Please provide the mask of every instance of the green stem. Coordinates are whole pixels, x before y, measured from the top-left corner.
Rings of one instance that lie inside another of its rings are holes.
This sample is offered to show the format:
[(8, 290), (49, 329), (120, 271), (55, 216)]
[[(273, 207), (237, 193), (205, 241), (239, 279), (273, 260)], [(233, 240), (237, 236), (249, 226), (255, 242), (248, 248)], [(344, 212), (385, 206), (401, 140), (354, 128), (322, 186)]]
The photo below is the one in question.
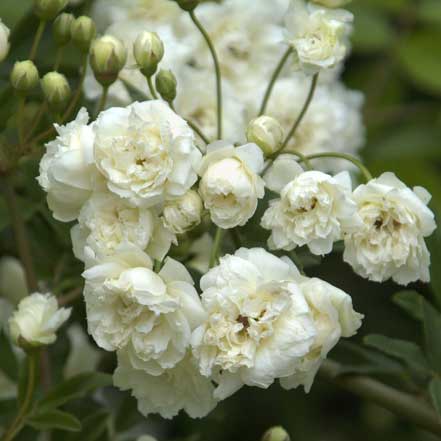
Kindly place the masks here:
[(28, 142), (35, 131), (39, 125), (44, 115), (47, 110), (47, 102), (43, 102), (40, 106), (38, 111), (35, 117), (31, 127), (29, 131), (25, 137), (25, 143), (29, 143)]
[(29, 291), (34, 292), (38, 291), (38, 282), (34, 268), (30, 246), (27, 236), (25, 224), (21, 215), (21, 212), (18, 206), (15, 192), (13, 186), (8, 177), (4, 177), (3, 182), (4, 194), (16, 240), (19, 256), (25, 270), (26, 278)]
[(147, 81), (149, 89), (153, 99), (158, 99), (158, 96), (156, 92), (153, 83), (152, 78), (150, 75), (148, 78), (147, 76)]
[(64, 50), (64, 46), (61, 46), (57, 48), (56, 54), (55, 61), (53, 69), (54, 71), (58, 71), (59, 67), (60, 67), (63, 55)]
[(34, 39), (30, 53), (29, 58), (29, 60), (33, 61), (35, 59), (40, 42), (46, 26), (46, 21), (42, 20), (40, 20)]
[(216, 231), (212, 251), (211, 249), (211, 254), (209, 263), (209, 267), (212, 268), (213, 267), (217, 264), (220, 247), (224, 233), (225, 230), (224, 230), (219, 227), (218, 227)]
[(109, 89), (109, 86), (103, 86), (102, 94), (99, 103), (97, 111), (97, 117), (104, 109), (107, 101)]
[[(348, 154), (343, 153), (326, 152), (305, 156), (305, 159), (310, 160), (320, 158), (335, 158), (347, 160), (357, 166), (360, 171), (363, 175), (366, 182), (370, 181), (373, 177), (369, 170), (367, 168), (361, 161), (354, 157)], [(303, 161), (302, 157), (299, 161)]]
[(259, 117), (265, 113), (272, 91), (279, 76), (288, 59), (293, 51), (291, 45), (285, 52), (279, 62), (271, 78), (266, 91), (264, 97), (259, 113)]
[(289, 253), (290, 257), (297, 267), (299, 271), (302, 275), (306, 275), (304, 271), (304, 267), (303, 263), (297, 254), (294, 250), (291, 250)]
[(32, 399), (35, 386), (36, 375), (38, 356), (39, 352), (35, 352), (27, 355), (27, 359), (28, 365), (28, 373), (27, 384), (24, 398), (21, 406), (17, 414), (10, 427), (6, 431), (3, 436), (2, 441), (11, 441), (21, 430), (23, 426), (25, 418), (28, 412), (32, 402)]
[(202, 35), (206, 42), (212, 57), (214, 65), (216, 77), (216, 84), (217, 106), (217, 124), (218, 128), (217, 133), (218, 140), (222, 139), (222, 129), (223, 119), (222, 112), (223, 114), (222, 103), (222, 81), (220, 65), (218, 57), (216, 51), (209, 35), (201, 23), (195, 15), (194, 11), (188, 11), (191, 19)]
[[(185, 120), (192, 130), (202, 139), (205, 144), (209, 144), (209, 140), (208, 139), (197, 125), (191, 121), (187, 119), (185, 119)], [(175, 106), (174, 106), (173, 102), (170, 102), (169, 104), (172, 110), (176, 112)]]
[(24, 149), (23, 148), (24, 143), (25, 139), (24, 134), (24, 114), (26, 99), (25, 97), (20, 97), (19, 100), (17, 116), (17, 126), (19, 141), (20, 146), (20, 150)]
[(319, 376), (324, 379), (331, 382), (337, 386), (363, 398), (369, 400), (399, 416), (404, 418), (416, 425), (436, 435), (441, 436), (441, 422), (437, 414), (426, 403), (411, 395), (404, 393), (371, 378), (359, 375), (340, 375), (341, 367), (338, 363), (327, 359), (323, 364), (319, 372)]

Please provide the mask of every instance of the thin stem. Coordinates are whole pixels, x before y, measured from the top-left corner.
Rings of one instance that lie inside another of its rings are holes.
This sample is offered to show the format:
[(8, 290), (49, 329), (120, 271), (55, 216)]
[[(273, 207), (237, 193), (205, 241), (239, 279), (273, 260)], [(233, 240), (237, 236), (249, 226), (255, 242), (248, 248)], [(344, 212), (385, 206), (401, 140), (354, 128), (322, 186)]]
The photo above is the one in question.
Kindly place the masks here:
[[(365, 165), (358, 159), (348, 154), (343, 153), (329, 152), (320, 153), (306, 156), (305, 155), (305, 159), (310, 160), (320, 158), (335, 158), (347, 160), (357, 166), (360, 171), (363, 175), (366, 182), (370, 181), (373, 178), (372, 175)], [(299, 161), (303, 161), (302, 157)]]
[(73, 289), (69, 292), (59, 297), (58, 298), (58, 302), (59, 306), (64, 306), (73, 303), (82, 296), (83, 291), (83, 287), (81, 286), (82, 287), (77, 287)]
[(291, 45), (285, 52), (282, 56), (271, 78), (265, 93), (259, 113), (259, 117), (265, 113), (272, 91), (279, 76), (288, 59), (293, 51)]
[(285, 149), (291, 139), (295, 134), (306, 113), (313, 98), (316, 88), (319, 74), (318, 73), (313, 76), (309, 92), (305, 102), (301, 111), (298, 117), (290, 131), (284, 141), (280, 149), (277, 153), (279, 153)]
[(32, 400), (34, 390), (35, 386), (36, 375), (38, 356), (39, 352), (35, 352), (27, 355), (27, 359), (28, 365), (28, 372), (27, 385), (23, 402), (16, 416), (8, 430), (5, 433), (2, 439), (4, 441), (10, 441), (19, 433), (23, 426), (24, 419), (28, 413)]
[(294, 250), (291, 250), (289, 253), (290, 256), (293, 261), (297, 267), (299, 271), (302, 275), (306, 275), (304, 270), (304, 266), (303, 263), (297, 254)]
[(34, 292), (38, 291), (38, 282), (34, 268), (30, 246), (27, 236), (25, 224), (21, 215), (21, 212), (18, 206), (15, 192), (13, 186), (8, 177), (5, 177), (3, 181), (4, 194), (11, 220), (12, 227), (13, 227), (19, 255), (25, 270), (26, 278), (29, 291)]
[(97, 111), (97, 117), (104, 109), (107, 101), (109, 89), (109, 86), (103, 86), (102, 94), (99, 103)]
[(219, 252), (220, 247), (224, 233), (225, 230), (224, 230), (219, 227), (218, 227), (216, 231), (210, 258), (209, 265), (210, 268), (214, 267), (217, 264)]
[(20, 146), (20, 150), (22, 150), (24, 143), (25, 139), (24, 134), (24, 113), (26, 100), (25, 97), (19, 97), (19, 102), (17, 116), (17, 125), (19, 141)]
[(58, 71), (59, 67), (60, 67), (63, 55), (64, 50), (64, 46), (61, 46), (57, 48), (56, 54), (55, 61), (53, 69), (54, 71)]
[(35, 59), (40, 42), (46, 26), (46, 21), (42, 20), (40, 20), (34, 39), (30, 53), (29, 58), (29, 60), (33, 61)]
[(216, 77), (216, 84), (217, 106), (217, 127), (218, 125), (217, 135), (218, 139), (221, 139), (223, 130), (222, 129), (223, 119), (222, 112), (223, 114), (222, 103), (222, 81), (220, 65), (218, 57), (216, 51), (209, 35), (201, 23), (195, 15), (194, 11), (189, 11), (189, 14), (194, 24), (198, 28), (206, 42), (213, 59)]
[(158, 99), (158, 96), (156, 92), (153, 83), (152, 78), (150, 75), (148, 78), (147, 76), (147, 81), (150, 93), (151, 93), (153, 99)]
[(320, 377), (340, 387), (365, 399), (369, 400), (399, 416), (404, 418), (418, 426), (436, 435), (441, 436), (441, 422), (436, 412), (424, 402), (413, 396), (402, 392), (369, 377), (358, 375), (339, 375), (341, 367), (338, 363), (327, 359), (323, 364), (319, 372)]
[(41, 104), (32, 124), (32, 125), (29, 131), (25, 137), (25, 143), (27, 143), (39, 125), (44, 115), (47, 110), (47, 102), (46, 102), (41, 103)]

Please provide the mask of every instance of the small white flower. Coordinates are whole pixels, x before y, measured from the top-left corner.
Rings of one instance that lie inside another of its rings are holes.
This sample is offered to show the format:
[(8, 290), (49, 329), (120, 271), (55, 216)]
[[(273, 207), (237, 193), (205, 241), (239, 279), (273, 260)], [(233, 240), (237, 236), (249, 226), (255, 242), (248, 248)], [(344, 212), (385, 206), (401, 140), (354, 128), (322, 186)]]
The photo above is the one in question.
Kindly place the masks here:
[(272, 155), (280, 149), (284, 140), (284, 130), (278, 121), (274, 118), (264, 115), (252, 120), (249, 124), (247, 130), (247, 137), (248, 141), (257, 144), (267, 156)]
[(10, 31), (9, 28), (0, 20), (0, 62), (2, 62), (7, 56), (9, 52), (10, 47), (9, 38)]
[(357, 331), (361, 325), (362, 315), (354, 311), (351, 297), (341, 290), (319, 279), (314, 278), (307, 280), (300, 285), (303, 294), (312, 312), (314, 323), (317, 333), (313, 344), (308, 354), (303, 358), (296, 371), (292, 376), (279, 380), (283, 388), (291, 389), (303, 384), (306, 392), (309, 392), (316, 374), (324, 360), (333, 347), (337, 344), (341, 337), (347, 338), (353, 336)]
[(154, 413), (159, 413), (162, 417), (170, 419), (178, 414), (180, 410), (184, 410), (191, 418), (202, 418), (214, 409), (216, 402), (213, 396), (213, 387), (211, 379), (205, 377), (200, 374), (190, 353), (178, 364), (173, 368), (165, 371), (159, 375), (150, 375), (133, 367), (126, 351), (122, 350), (118, 352), (118, 366), (113, 377), (115, 386), (123, 390), (131, 390), (132, 395), (138, 400), (138, 410), (145, 416)]
[(359, 220), (356, 214), (357, 209), (355, 202), (351, 199), (352, 191), (351, 179), (348, 172), (342, 172), (334, 177), (318, 171), (310, 171), (304, 172), (291, 155), (282, 155), (274, 163), (265, 176), (267, 186), (273, 191), (280, 193), (280, 199), (272, 200), (262, 219), (261, 224), (265, 229), (272, 230), (268, 245), (273, 249), (280, 249), (291, 250), (297, 247), (307, 245), (313, 254), (324, 255), (332, 251), (333, 243), (343, 239), (344, 232), (353, 231), (359, 224)]
[(74, 253), (76, 257), (86, 263), (112, 255), (121, 246), (131, 245), (145, 251), (154, 259), (162, 260), (169, 250), (172, 243), (177, 243), (175, 235), (164, 226), (155, 210), (131, 205), (125, 200), (109, 192), (97, 192), (86, 202), (79, 215), (78, 224), (73, 227), (71, 233)]
[(264, 163), (262, 150), (256, 144), (248, 144), (236, 148), (225, 142), (219, 141), (208, 145), (207, 154), (200, 165), (199, 174), (201, 178), (199, 189), (206, 209), (210, 211), (211, 219), (217, 226), (226, 229), (244, 225), (256, 212), (258, 200), (264, 197), (264, 182), (258, 174), (262, 171)]
[(163, 221), (166, 228), (176, 234), (182, 234), (200, 224), (203, 207), (201, 199), (197, 192), (190, 190), (182, 196), (174, 200), (171, 200), (165, 203), (163, 210)]
[(430, 282), (429, 266), (430, 262), (430, 255), (424, 239), (432, 234), (436, 227), (433, 213), (427, 206), (430, 200), (431, 196), (424, 188), (416, 187), (412, 191), (392, 173), (388, 172), (364, 185), (360, 185), (354, 192), (353, 197), (358, 207), (358, 213), (363, 223), (361, 228), (345, 236), (345, 245), (344, 260), (352, 266), (355, 272), (364, 277), (377, 282), (382, 282), (390, 278), (400, 284), (405, 285), (418, 280), (425, 282)]
[(71, 313), (71, 309), (59, 308), (58, 303), (56, 298), (50, 294), (45, 294), (35, 293), (23, 299), (19, 304), (18, 308), (9, 320), (10, 332), (12, 338), (15, 343), (20, 346), (23, 344), (33, 346), (49, 345), (55, 342), (57, 330), (67, 321)]
[(130, 249), (113, 256), (86, 271), (83, 275), (86, 280), (84, 293), (86, 302), (89, 332), (101, 348), (111, 351), (125, 348), (131, 363), (135, 368), (144, 370), (154, 375), (160, 375), (164, 370), (172, 367), (183, 358), (189, 345), (192, 331), (205, 317), (200, 300), (194, 287), (192, 278), (183, 265), (169, 258), (165, 262), (164, 266), (158, 274), (154, 273), (151, 268), (151, 261), (147, 255), (136, 250)]
[(286, 18), (286, 24), (288, 32), (288, 42), (293, 47), (299, 66), (307, 73), (316, 73), (323, 69), (331, 68), (335, 66), (344, 59), (348, 51), (348, 35), (351, 30), (351, 24), (353, 20), (353, 15), (349, 11), (328, 9), (310, 3), (306, 4), (304, 0), (291, 0), (291, 5)]
[(308, 353), (315, 339), (316, 333), (309, 307), (299, 287), (299, 283), (302, 279), (293, 263), (288, 258), (280, 259), (260, 248), (250, 249), (241, 248), (233, 255), (228, 255), (221, 258), (220, 265), (212, 269), (201, 279), (202, 301), (209, 318), (193, 332), (192, 342), (194, 355), (198, 359), (201, 373), (208, 377), (212, 376), (218, 384), (215, 394), (216, 399), (225, 399), (245, 384), (266, 388), (277, 378), (292, 375), (302, 357)]
[(150, 207), (171, 198), (183, 195), (197, 180), (196, 170), (201, 158), (201, 154), (194, 144), (194, 135), (184, 120), (175, 113), (163, 101), (150, 101), (141, 103), (135, 103), (125, 108), (112, 108), (101, 113), (96, 122), (95, 129), (95, 159), (97, 167), (107, 180), (107, 186), (110, 191), (138, 206)]
[(78, 216), (80, 209), (90, 196), (93, 189), (97, 184), (97, 174), (94, 164), (93, 156), (94, 134), (92, 126), (88, 124), (89, 117), (87, 111), (83, 108), (79, 112), (75, 120), (64, 126), (55, 125), (58, 135), (56, 139), (46, 144), (46, 152), (40, 163), (40, 175), (37, 179), (39, 183), (47, 193), (47, 201), (55, 219), (65, 222), (75, 220)]

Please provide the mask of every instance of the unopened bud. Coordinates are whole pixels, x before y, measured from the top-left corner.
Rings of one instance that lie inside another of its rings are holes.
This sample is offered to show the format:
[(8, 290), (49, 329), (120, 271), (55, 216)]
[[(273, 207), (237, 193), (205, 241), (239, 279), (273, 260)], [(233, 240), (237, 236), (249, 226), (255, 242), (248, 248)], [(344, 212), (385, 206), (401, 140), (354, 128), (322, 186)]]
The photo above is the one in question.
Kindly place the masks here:
[(94, 41), (91, 48), (90, 63), (97, 81), (104, 86), (109, 86), (117, 80), (119, 72), (122, 70), (127, 60), (127, 52), (123, 43), (118, 39), (110, 35), (106, 35)]
[(200, 0), (174, 0), (179, 6), (182, 9), (186, 11), (193, 11), (197, 6), (200, 2)]
[(39, 81), (39, 73), (37, 68), (33, 62), (29, 60), (25, 60), (27, 61), (16, 62), (12, 70), (10, 77), (11, 84), (14, 89), (20, 94), (25, 95), (37, 86)]
[(71, 95), (71, 89), (67, 80), (65, 76), (57, 72), (49, 72), (42, 78), (41, 83), (42, 90), (45, 97), (50, 107), (55, 111), (59, 111), (63, 110), (67, 103)]
[(92, 42), (95, 37), (96, 33), (96, 27), (94, 21), (90, 17), (84, 16), (80, 16), (72, 22), (71, 27), (71, 37), (74, 44), (83, 52), (88, 53)]
[(252, 120), (249, 124), (247, 130), (247, 140), (258, 145), (264, 153), (265, 155), (269, 156), (279, 150), (282, 145), (284, 138), (284, 131), (280, 123), (274, 118), (264, 115)]
[(157, 33), (153, 32), (143, 31), (137, 38), (134, 44), (133, 50), (135, 59), (141, 71), (145, 76), (150, 77), (157, 71), (158, 66), (164, 55), (164, 45)]
[(48, 21), (53, 19), (64, 9), (67, 4), (68, 0), (34, 0), (34, 12), (41, 20)]
[(175, 76), (171, 70), (163, 70), (161, 69), (157, 75), (155, 80), (156, 84), (156, 88), (158, 92), (163, 99), (168, 102), (172, 102), (176, 98), (177, 92), (177, 82)]
[(311, 0), (312, 2), (328, 8), (339, 8), (351, 2), (351, 0)]
[(266, 431), (262, 438), (262, 441), (290, 441), (290, 437), (286, 430), (280, 426), (275, 426)]
[(71, 25), (75, 19), (73, 15), (68, 13), (61, 13), (56, 19), (53, 24), (53, 33), (54, 39), (58, 46), (65, 46), (71, 39)]
[(0, 62), (2, 62), (7, 56), (9, 52), (10, 46), (9, 38), (10, 32), (9, 28), (3, 23), (2, 22), (0, 18)]

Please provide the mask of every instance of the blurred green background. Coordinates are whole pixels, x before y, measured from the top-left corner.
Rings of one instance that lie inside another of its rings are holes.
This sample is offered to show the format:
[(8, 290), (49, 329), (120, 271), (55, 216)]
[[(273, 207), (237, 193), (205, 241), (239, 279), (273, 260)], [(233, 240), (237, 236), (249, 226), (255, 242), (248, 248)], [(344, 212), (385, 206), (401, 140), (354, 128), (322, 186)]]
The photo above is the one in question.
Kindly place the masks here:
[[(349, 7), (356, 15), (352, 54), (347, 62), (343, 78), (349, 87), (363, 91), (366, 97), (364, 117), (367, 128), (367, 143), (361, 154), (374, 175), (386, 170), (393, 171), (410, 186), (421, 185), (427, 188), (433, 196), (431, 207), (440, 219), (441, 204), (441, 0), (354, 0)], [(308, 396), (300, 390), (286, 392), (276, 385), (267, 390), (245, 388), (222, 404), (208, 417), (200, 421), (181, 416), (168, 423), (156, 417), (145, 420), (138, 414), (133, 400), (114, 391), (106, 391), (98, 400), (117, 416), (115, 427), (117, 431), (132, 429), (139, 432), (156, 434), (160, 440), (177, 439), (222, 441), (229, 440), (256, 441), (268, 427), (279, 423), (288, 429), (293, 441), (372, 441), (410, 440), (421, 441), (435, 439), (389, 413), (318, 379)], [(307, 270), (309, 275), (318, 275), (352, 294), (357, 310), (367, 315), (357, 342), (366, 334), (374, 333), (421, 342), (422, 336), (420, 326), (405, 315), (390, 299), (400, 288), (391, 283), (381, 285), (368, 282), (354, 275), (338, 253)], [(51, 277), (55, 257), (67, 261), (65, 277), (71, 285), (80, 283), (81, 265), (72, 259), (68, 227), (53, 220), (45, 205), (44, 196), (35, 183), (37, 161), (29, 161), (23, 165), (17, 181), (20, 186), (22, 208), (27, 217), (40, 274)], [(430, 240), (433, 288), (419, 284), (412, 287), (432, 300), (441, 297), (441, 232), (437, 232)], [(0, 17), (12, 29), (29, 10), (30, 0), (0, 0)], [(15, 255), (15, 249), (6, 209), (0, 201), (0, 255)], [(29, 16), (18, 27), (22, 30), (14, 35), (15, 59), (29, 47), (37, 22)], [(60, 372), (69, 348), (67, 338), (63, 337), (58, 341), (51, 354), (55, 378)], [(49, 38), (45, 38), (40, 53), (40, 64), (44, 73), (53, 63), (54, 52)], [(88, 415), (97, 405), (91, 399), (72, 404), (73, 411), (80, 415)], [(77, 54), (64, 58), (63, 71), (75, 82)], [(11, 63), (0, 64), (0, 94), (6, 86)], [(341, 345), (332, 353), (333, 357), (352, 358), (351, 347)], [(10, 103), (5, 95), (0, 95), (0, 121)], [(9, 418), (8, 403), (0, 402), (0, 419)], [(84, 312), (80, 302), (75, 309), (77, 320), (84, 325)], [(100, 363), (103, 369), (112, 370), (113, 358), (109, 355)], [(24, 440), (35, 439), (33, 432), (25, 430), (18, 438)], [(53, 439), (70, 440), (75, 438), (55, 433)], [(401, 378), (383, 378), (402, 387)]]

